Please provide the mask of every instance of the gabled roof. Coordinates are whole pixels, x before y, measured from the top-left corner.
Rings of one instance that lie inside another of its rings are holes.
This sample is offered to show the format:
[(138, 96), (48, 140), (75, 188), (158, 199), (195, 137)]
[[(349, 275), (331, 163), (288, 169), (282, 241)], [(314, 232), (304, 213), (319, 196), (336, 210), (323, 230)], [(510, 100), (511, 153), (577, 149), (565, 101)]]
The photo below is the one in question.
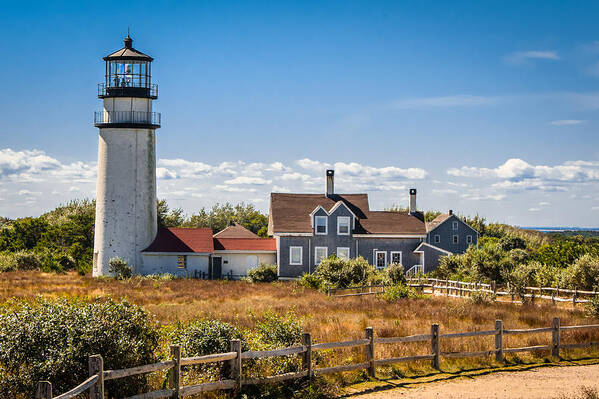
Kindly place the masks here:
[(171, 252), (212, 253), (214, 250), (212, 232), (211, 228), (160, 228), (155, 239), (150, 246), (141, 252)]
[(422, 247), (425, 246), (442, 253), (448, 255), (452, 255), (453, 253), (449, 251), (442, 249), (433, 245), (429, 244), (425, 242), (423, 242), (412, 252), (420, 252), (422, 251)]
[(276, 251), (276, 240), (272, 238), (218, 238), (214, 237), (214, 249), (219, 250), (252, 251)]
[(407, 213), (379, 211), (369, 211), (368, 194), (337, 194), (329, 196), (322, 194), (301, 194), (271, 193), (269, 224), (269, 234), (284, 233), (313, 233), (310, 214), (319, 206), (329, 210), (336, 206), (340, 200), (357, 218), (354, 231), (355, 234), (415, 234), (422, 235), (426, 234), (425, 225), (418, 217)]
[(215, 238), (243, 238), (256, 239), (260, 237), (241, 225), (235, 222), (224, 229), (214, 235)]
[(426, 223), (426, 227), (427, 233), (431, 231), (447, 220), (453, 216), (453, 214), (446, 213), (448, 214), (441, 214), (431, 221)]

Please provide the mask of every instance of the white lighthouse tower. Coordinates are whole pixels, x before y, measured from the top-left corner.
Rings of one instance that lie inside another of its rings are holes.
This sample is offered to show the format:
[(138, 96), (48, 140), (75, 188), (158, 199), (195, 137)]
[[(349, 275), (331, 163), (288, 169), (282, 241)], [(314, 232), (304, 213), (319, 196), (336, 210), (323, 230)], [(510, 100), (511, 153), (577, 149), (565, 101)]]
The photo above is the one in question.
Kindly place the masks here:
[(94, 114), (94, 125), (99, 128), (98, 165), (98, 176), (96, 194), (96, 209), (93, 266), (93, 276), (109, 275), (109, 259), (116, 257), (126, 260), (133, 268), (134, 273), (143, 273), (141, 251), (151, 244), (157, 233), (156, 188), (155, 132), (160, 126), (160, 114), (152, 111), (152, 101), (158, 97), (157, 85), (151, 83), (151, 64), (153, 58), (132, 48), (133, 41), (128, 35), (124, 40), (123, 48), (103, 58), (105, 62), (105, 82), (98, 85), (98, 97), (103, 99), (103, 109)]

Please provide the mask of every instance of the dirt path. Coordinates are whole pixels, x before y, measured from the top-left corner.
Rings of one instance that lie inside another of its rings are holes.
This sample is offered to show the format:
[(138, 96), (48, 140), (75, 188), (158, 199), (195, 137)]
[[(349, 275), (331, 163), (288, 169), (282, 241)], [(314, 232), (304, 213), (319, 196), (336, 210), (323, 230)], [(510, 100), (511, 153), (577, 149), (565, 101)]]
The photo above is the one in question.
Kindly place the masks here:
[(366, 391), (352, 393), (345, 397), (357, 399), (400, 398), (410, 399), (455, 398), (469, 399), (506, 398), (514, 399), (518, 398), (537, 399), (555, 398), (560, 396), (575, 397), (580, 394), (581, 387), (591, 387), (599, 390), (599, 364), (593, 365), (571, 366), (539, 367), (523, 371), (517, 371), (495, 372), (483, 375), (471, 373), (464, 377), (456, 377), (449, 375), (441, 375), (436, 377), (433, 382), (429, 382), (425, 379), (414, 379), (394, 380), (385, 385), (371, 388), (364, 387)]

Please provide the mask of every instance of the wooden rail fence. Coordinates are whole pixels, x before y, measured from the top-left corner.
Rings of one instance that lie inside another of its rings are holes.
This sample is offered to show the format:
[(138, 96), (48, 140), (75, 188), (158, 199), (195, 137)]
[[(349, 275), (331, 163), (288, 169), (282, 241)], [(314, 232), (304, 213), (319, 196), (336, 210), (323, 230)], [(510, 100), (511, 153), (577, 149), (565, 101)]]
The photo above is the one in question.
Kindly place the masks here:
[[(560, 318), (554, 318), (551, 327), (524, 329), (505, 329), (501, 320), (496, 320), (494, 328), (489, 330), (442, 334), (438, 324), (431, 325), (430, 333), (419, 334), (399, 337), (375, 337), (372, 327), (365, 328), (365, 338), (355, 340), (312, 344), (310, 333), (304, 333), (302, 337), (302, 345), (267, 351), (251, 351), (241, 352), (241, 340), (231, 340), (229, 352), (195, 357), (181, 358), (181, 348), (174, 345), (170, 347), (170, 360), (126, 369), (114, 370), (104, 370), (102, 355), (89, 356), (89, 378), (76, 387), (65, 393), (52, 397), (52, 384), (46, 380), (37, 383), (36, 399), (69, 399), (89, 390), (90, 399), (104, 399), (104, 382), (163, 370), (169, 370), (168, 388), (132, 396), (128, 399), (178, 398), (215, 390), (233, 390), (238, 393), (243, 385), (274, 383), (292, 379), (304, 378), (361, 369), (365, 369), (373, 377), (378, 366), (417, 361), (430, 361), (433, 368), (440, 369), (440, 358), (465, 358), (469, 357), (494, 356), (496, 361), (502, 362), (506, 353), (541, 351), (550, 351), (553, 356), (559, 359), (561, 349), (585, 348), (598, 345), (599, 342), (562, 343), (560, 339), (561, 332), (579, 329), (598, 329), (599, 325), (584, 325), (560, 326)], [(243, 378), (242, 360), (284, 356), (301, 355), (301, 371), (258, 378)], [(230, 362), (230, 375), (228, 379), (185, 386), (181, 385), (181, 367), (218, 362)], [(340, 349), (363, 346), (365, 355), (365, 362), (322, 368), (313, 368), (312, 351)], [(494, 347), (488, 350), (475, 352), (445, 352), (441, 350), (441, 340), (476, 336), (494, 336)], [(375, 359), (375, 345), (387, 345), (409, 342), (428, 343), (430, 349), (427, 354), (404, 357)], [(541, 334), (551, 333), (551, 344), (512, 348), (505, 347), (503, 337), (507, 334)]]
[[(496, 295), (497, 297), (506, 296), (511, 297), (511, 301), (514, 302), (518, 294), (510, 291), (509, 286), (501, 288), (494, 283), (488, 284), (477, 282), (467, 282), (452, 280), (447, 280), (432, 278), (407, 278), (408, 286), (419, 289), (423, 292), (433, 294), (444, 294), (451, 297), (469, 297), (475, 292), (482, 292)], [(570, 302), (575, 306), (581, 303), (588, 303), (589, 299), (580, 298), (581, 296), (592, 297), (599, 295), (599, 292), (574, 289), (574, 290), (561, 288), (549, 287), (524, 287), (524, 291), (523, 296), (533, 302), (538, 299), (551, 300), (554, 304), (560, 302)], [(384, 293), (386, 288), (385, 284), (375, 285), (367, 285), (329, 289), (327, 292), (328, 296), (341, 297), (347, 297), (380, 294)]]

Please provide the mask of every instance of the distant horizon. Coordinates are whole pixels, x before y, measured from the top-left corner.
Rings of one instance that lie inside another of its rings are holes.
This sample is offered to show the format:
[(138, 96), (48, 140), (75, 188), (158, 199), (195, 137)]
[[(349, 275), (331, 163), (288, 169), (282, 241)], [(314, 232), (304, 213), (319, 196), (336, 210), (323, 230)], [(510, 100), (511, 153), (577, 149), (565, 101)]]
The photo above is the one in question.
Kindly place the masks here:
[(92, 124), (93, 112), (101, 108), (96, 85), (104, 79), (105, 67), (102, 57), (121, 48), (129, 26), (134, 48), (154, 57), (151, 81), (160, 87), (154, 111), (162, 113), (162, 126), (156, 134), (157, 197), (167, 199), (171, 206), (191, 210), (221, 202), (248, 202), (265, 212), (268, 208), (268, 192), (318, 192), (323, 190), (325, 168), (334, 167), (338, 192), (368, 192), (373, 210), (407, 204), (407, 189), (416, 187), (420, 209), (451, 209), (466, 215), (479, 214), (510, 225), (599, 226), (599, 29), (599, 3), (545, 1), (419, 3), (348, 1), (227, 3), (219, 2), (172, 3), (108, 2), (11, 2), (0, 15), (1, 50), (11, 60), (0, 64), (0, 75), (5, 77), (0, 102), (3, 120), (0, 126), (0, 214), (12, 217), (40, 214), (75, 196), (95, 198), (98, 131)]

